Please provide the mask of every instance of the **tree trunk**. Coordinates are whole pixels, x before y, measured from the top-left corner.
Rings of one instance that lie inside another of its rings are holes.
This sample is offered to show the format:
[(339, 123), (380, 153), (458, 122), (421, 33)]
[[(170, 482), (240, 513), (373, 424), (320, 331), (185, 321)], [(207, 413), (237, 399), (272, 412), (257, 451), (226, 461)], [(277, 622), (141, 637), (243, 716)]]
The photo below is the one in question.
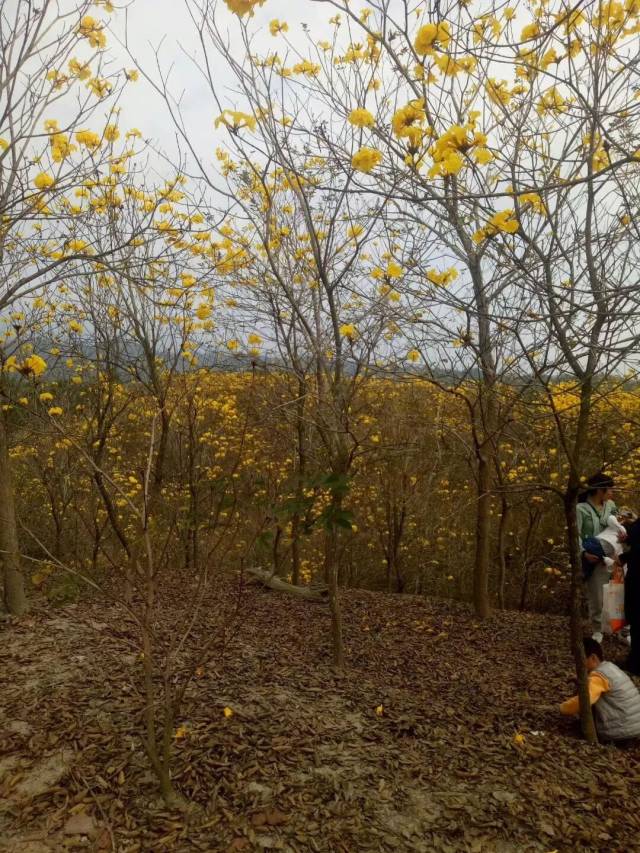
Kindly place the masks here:
[(475, 611), (478, 618), (483, 619), (490, 614), (489, 585), (491, 523), (490, 511), (491, 507), (491, 488), (492, 480), (491, 473), (492, 467), (486, 458), (484, 450), (480, 449), (478, 453), (478, 494), (476, 524), (476, 546), (473, 585), (473, 596)]
[(0, 556), (2, 560), (4, 581), (4, 605), (10, 614), (19, 616), (25, 613), (28, 607), (21, 568), (20, 552), (15, 508), (13, 480), (12, 476), (5, 417), (4, 413), (0, 411)]
[(506, 498), (503, 494), (501, 501), (501, 516), (498, 531), (498, 556), (499, 564), (498, 587), (498, 604), (501, 609), (505, 609), (505, 589), (507, 569), (506, 538), (507, 525), (510, 507)]
[(311, 601), (327, 603), (328, 591), (325, 587), (293, 585), (283, 580), (272, 572), (257, 568), (247, 568), (246, 571), (249, 575), (275, 591), (282, 592)]
[(519, 609), (522, 613), (527, 609), (527, 605), (529, 589), (530, 563), (528, 556), (525, 556), (523, 563), (523, 573), (519, 605)]
[[(338, 550), (339, 528), (336, 524), (330, 523), (325, 532), (325, 581), (328, 587), (331, 618), (332, 652), (333, 664), (336, 668), (342, 670), (345, 662), (341, 610), (339, 598), (338, 581)], [(340, 495), (333, 495), (332, 502), (332, 517), (337, 516), (341, 509), (342, 500)]]
[(300, 514), (296, 511), (292, 518), (291, 525), (291, 536), (292, 540), (291, 547), (292, 571), (292, 584), (297, 586), (300, 582), (300, 569), (301, 565), (300, 548)]
[(585, 663), (581, 606), (582, 602), (582, 570), (578, 540), (579, 540), (576, 513), (576, 504), (579, 482), (568, 486), (565, 496), (565, 513), (571, 569), (570, 626), (571, 647), (575, 663), (577, 676), (581, 726), (584, 737), (589, 743), (597, 743), (598, 739), (592, 712), (588, 688), (588, 675)]
[(301, 552), (301, 508), (303, 500), (305, 480), (307, 468), (306, 451), (306, 431), (304, 422), (307, 387), (304, 378), (298, 378), (298, 398), (296, 412), (297, 458), (296, 487), (295, 496), (297, 508), (293, 515), (291, 522), (291, 536), (292, 582), (295, 586), (300, 583)]

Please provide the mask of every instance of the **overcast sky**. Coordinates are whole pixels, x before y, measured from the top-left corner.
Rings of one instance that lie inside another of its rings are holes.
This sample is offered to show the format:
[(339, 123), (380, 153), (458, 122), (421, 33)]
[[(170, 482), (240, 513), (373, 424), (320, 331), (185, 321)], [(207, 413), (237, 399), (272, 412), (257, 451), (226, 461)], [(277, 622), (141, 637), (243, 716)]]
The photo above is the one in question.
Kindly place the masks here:
[[(157, 80), (156, 53), (163, 71), (171, 70), (171, 89), (175, 94), (184, 93), (182, 105), (184, 118), (199, 152), (209, 152), (212, 161), (216, 145), (224, 139), (225, 131), (214, 131), (214, 122), (219, 112), (195, 64), (201, 59), (199, 41), (184, 0), (133, 0), (127, 12), (118, 11), (111, 16), (111, 29), (117, 38), (124, 41), (126, 31), (129, 49), (145, 72)], [(306, 0), (269, 0), (249, 21), (250, 30), (256, 32), (255, 44), (260, 53), (284, 49), (283, 39), (271, 37), (268, 23), (275, 18), (286, 20), (290, 28), (288, 36), (292, 42), (299, 39), (302, 48), (306, 40), (301, 25), (308, 24), (314, 34), (321, 33), (324, 38), (332, 31), (327, 20), (336, 12), (330, 5)], [(152, 139), (168, 152), (175, 151), (175, 131), (162, 100), (142, 77), (136, 84), (129, 86), (122, 102), (121, 128), (138, 127), (147, 139)], [(240, 26), (237, 16), (233, 15), (222, 0), (218, 0), (216, 18), (221, 29), (228, 30), (232, 45), (237, 43), (239, 55), (243, 50), (239, 34)], [(221, 101), (232, 105), (233, 97), (230, 91), (233, 79), (221, 61), (216, 70)], [(121, 54), (119, 64), (130, 67), (125, 50), (113, 51)]]

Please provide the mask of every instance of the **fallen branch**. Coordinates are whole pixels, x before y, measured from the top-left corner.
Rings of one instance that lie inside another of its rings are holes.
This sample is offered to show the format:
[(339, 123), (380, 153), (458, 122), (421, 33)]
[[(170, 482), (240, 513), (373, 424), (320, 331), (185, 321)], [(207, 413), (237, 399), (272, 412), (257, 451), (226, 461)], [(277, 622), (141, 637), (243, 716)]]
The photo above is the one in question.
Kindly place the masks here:
[(259, 568), (247, 568), (246, 571), (254, 580), (276, 591), (286, 593), (293, 596), (316, 602), (327, 603), (328, 599), (328, 591), (326, 587), (317, 585), (305, 586), (293, 585), (283, 580), (273, 573)]

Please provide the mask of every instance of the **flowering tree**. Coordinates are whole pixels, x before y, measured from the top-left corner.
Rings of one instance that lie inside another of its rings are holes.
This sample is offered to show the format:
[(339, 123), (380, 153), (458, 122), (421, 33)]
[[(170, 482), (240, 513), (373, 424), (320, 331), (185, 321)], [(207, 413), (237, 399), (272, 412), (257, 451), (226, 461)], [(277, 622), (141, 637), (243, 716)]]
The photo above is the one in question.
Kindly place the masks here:
[[(316, 434), (324, 457), (321, 490), (326, 495), (316, 517), (325, 528), (324, 569), (332, 610), (334, 663), (342, 667), (344, 659), (338, 591), (340, 537), (352, 529), (352, 518), (346, 504), (350, 473), (361, 443), (352, 423), (359, 388), (371, 371), (382, 341), (393, 336), (389, 306), (399, 297), (393, 286), (397, 265), (393, 258), (397, 239), (390, 230), (385, 211), (387, 197), (357, 199), (353, 170), (336, 170), (326, 152), (326, 141), (317, 130), (312, 106), (305, 102), (303, 90), (285, 87), (269, 58), (257, 59), (248, 51), (241, 60), (228, 48), (210, 3), (191, 3), (191, 8), (206, 55), (217, 49), (234, 74), (243, 103), (242, 111), (230, 108), (220, 101), (211, 67), (207, 73), (214, 107), (220, 112), (216, 124), (227, 128), (229, 147), (217, 151), (221, 171), (228, 184), (224, 194), (236, 202), (225, 236), (236, 252), (229, 265), (227, 290), (239, 324), (250, 317), (254, 328), (247, 339), (249, 346), (263, 338), (272, 358), (277, 356), (297, 376), (299, 396), (307, 402), (297, 412), (306, 432)], [(295, 69), (301, 80), (313, 79), (314, 69), (304, 61)], [(190, 150), (213, 189), (220, 189), (194, 149)], [(380, 287), (370, 275), (383, 264), (385, 285)], [(257, 4), (226, 4), (241, 15)], [(292, 517), (299, 522), (302, 477)], [(177, 110), (174, 116), (188, 146), (190, 140)], [(360, 158), (363, 172), (371, 168), (365, 151)], [(241, 346), (241, 334), (227, 343), (234, 350)]]
[[(272, 20), (270, 33), (285, 42), (285, 52), (256, 57), (245, 34), (245, 45), (252, 69), (258, 68), (279, 94), (286, 139), (307, 135), (337, 173), (352, 176), (347, 191), (363, 198), (385, 198), (397, 223), (413, 222), (427, 236), (429, 267), (419, 246), (376, 273), (387, 288), (392, 277), (410, 280), (417, 270), (439, 294), (417, 301), (437, 317), (422, 342), (410, 331), (419, 357), (432, 345), (433, 328), (449, 329), (454, 312), (462, 312), (467, 322), (448, 346), (465, 350), (459, 362), (478, 382), (470, 413), (475, 441), (478, 489), (476, 534), (475, 599), (479, 615), (487, 613), (491, 529), (489, 519), (501, 421), (498, 388), (498, 376), (530, 380), (541, 372), (530, 367), (540, 349), (546, 372), (569, 365), (581, 383), (585, 421), (572, 454), (567, 517), (571, 544), (573, 511), (594, 372), (610, 373), (636, 342), (625, 330), (635, 310), (619, 277), (609, 296), (602, 284), (605, 268), (626, 277), (634, 259), (630, 241), (634, 231), (633, 190), (619, 189), (624, 173), (635, 174), (637, 100), (637, 5), (591, 3), (582, 10), (544, 3), (523, 26), (512, 7), (451, 5), (429, 14), (422, 4), (376, 2), (360, 12), (341, 0), (326, 0), (338, 12), (329, 20), (336, 34), (325, 42), (308, 38), (305, 50), (287, 36), (287, 22)], [(597, 316), (589, 322), (589, 354), (578, 356), (565, 324), (567, 310), (582, 329), (595, 304)], [(581, 295), (570, 286), (569, 304), (564, 313), (554, 283), (560, 268), (569, 279), (590, 282)], [(273, 125), (274, 98), (261, 95), (253, 98), (252, 122)], [(236, 73), (245, 75), (244, 95), (260, 92), (254, 72), (231, 60)], [(200, 4), (200, 18), (223, 46), (211, 4)], [(226, 5), (239, 16), (252, 15), (261, 4), (230, 2)], [(525, 281), (542, 286), (543, 304), (521, 285)], [(292, 81), (305, 93), (309, 107), (301, 110)], [(235, 134), (244, 123), (230, 112), (227, 122)], [(526, 373), (513, 371), (513, 362), (525, 356)], [(605, 239), (604, 222), (614, 216), (615, 228)], [(616, 333), (606, 317), (624, 318)], [(463, 269), (463, 282), (453, 291), (451, 285), (459, 276)], [(438, 246), (439, 263), (433, 264), (433, 244)], [(577, 584), (577, 553), (572, 545), (573, 558)], [(499, 67), (508, 79), (496, 77)]]
[[(635, 191), (640, 165), (640, 107), (637, 96), (639, 65), (637, 46), (638, 4), (590, 4), (554, 18), (547, 12), (524, 28), (535, 43), (518, 57), (516, 70), (527, 82), (528, 92), (519, 98), (518, 113), (527, 124), (515, 123), (508, 109), (498, 137), (511, 165), (510, 182), (516, 177), (521, 188), (528, 190), (515, 198), (515, 216), (519, 223), (516, 239), (489, 247), (488, 253), (529, 296), (531, 323), (518, 336), (530, 370), (547, 392), (568, 474), (557, 490), (564, 504), (572, 573), (572, 642), (577, 662), (581, 664), (581, 563), (575, 511), (576, 499), (591, 460), (587, 439), (596, 406), (615, 397), (621, 374), (629, 371), (640, 339), (636, 328), (639, 306), (636, 289), (638, 199)], [(579, 665), (584, 699), (582, 706), (583, 727), (590, 738), (596, 737), (588, 708), (584, 670)]]
[[(137, 72), (109, 68), (106, 56), (106, 22), (89, 14), (96, 5), (112, 12), (110, 2), (79, 2), (64, 12), (51, 0), (36, 6), (26, 0), (18, 0), (0, 10), (0, 171), (3, 177), (0, 192), (0, 271), (0, 310), (21, 312), (26, 300), (39, 299), (49, 286), (75, 271), (82, 275), (107, 263), (109, 258), (97, 245), (97, 227), (103, 231), (135, 200), (122, 194), (121, 177), (135, 170), (136, 140), (142, 135), (136, 127), (124, 133), (119, 130), (116, 105), (122, 88), (137, 78)], [(26, 606), (18, 555), (18, 543), (4, 419), (0, 417), (0, 466), (2, 486), (2, 514), (0, 518), (0, 550), (3, 554), (5, 606), (13, 613), (22, 613)], [(139, 240), (153, 217), (156, 204), (153, 198), (133, 231), (125, 229), (115, 248)], [(43, 364), (22, 360), (15, 367), (26, 375), (36, 376), (45, 369)]]
[[(442, 11), (438, 21), (421, 24), (422, 7), (410, 8), (410, 3), (375, 4), (359, 13), (346, 3), (327, 3), (341, 11), (329, 20), (334, 37), (320, 42), (309, 34), (305, 47), (287, 37), (288, 23), (273, 19), (270, 32), (284, 43), (284, 52), (255, 57), (247, 40), (246, 49), (255, 62), (268, 68), (273, 87), (280, 84), (293, 135), (307, 132), (339, 173), (352, 176), (347, 191), (358, 199), (368, 198), (373, 208), (379, 199), (389, 200), (384, 213), (391, 233), (405, 236), (388, 247), (390, 259), (370, 272), (381, 293), (392, 291), (396, 297), (404, 296), (403, 311), (396, 310), (397, 348), (409, 354), (409, 361), (425, 359), (431, 379), (452, 369), (466, 381), (457, 391), (466, 396), (474, 441), (477, 504), (475, 588), (474, 597), (479, 615), (489, 612), (490, 507), (500, 428), (509, 413), (501, 411), (496, 387), (514, 353), (498, 319), (503, 301), (515, 298), (506, 295), (504, 278), (484, 256), (485, 241), (514, 232), (519, 227), (509, 209), (484, 210), (496, 196), (495, 183), (499, 163), (488, 137), (501, 118), (490, 110), (494, 88), (490, 73), (494, 62), (500, 61), (511, 33), (498, 45), (485, 38), (485, 31), (502, 32), (498, 22), (472, 26), (464, 6)], [(230, 5), (239, 15), (255, 10), (255, 4)], [(310, 106), (306, 111), (296, 108), (303, 94)], [(200, 10), (212, 21), (213, 9), (208, 6)]]

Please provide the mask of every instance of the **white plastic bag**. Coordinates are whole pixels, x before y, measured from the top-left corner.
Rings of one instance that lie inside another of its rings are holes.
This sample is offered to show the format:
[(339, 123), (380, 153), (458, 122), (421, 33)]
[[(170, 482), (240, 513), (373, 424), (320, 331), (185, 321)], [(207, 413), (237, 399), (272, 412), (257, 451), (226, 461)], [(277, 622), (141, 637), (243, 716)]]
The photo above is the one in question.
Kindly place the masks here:
[(626, 624), (625, 620), (624, 603), (624, 584), (609, 582), (603, 586), (603, 624), (608, 624), (613, 632), (617, 632)]

